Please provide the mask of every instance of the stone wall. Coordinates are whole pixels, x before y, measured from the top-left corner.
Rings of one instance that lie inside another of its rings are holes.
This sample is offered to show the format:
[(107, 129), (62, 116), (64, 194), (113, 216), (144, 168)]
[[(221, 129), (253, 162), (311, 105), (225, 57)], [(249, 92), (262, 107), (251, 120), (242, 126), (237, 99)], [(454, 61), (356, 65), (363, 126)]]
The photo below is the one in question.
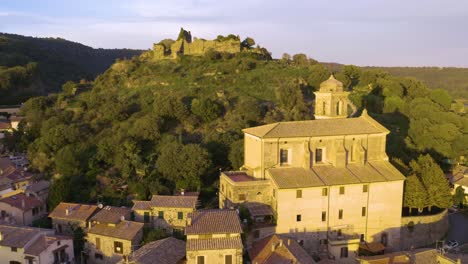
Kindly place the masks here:
[[(445, 210), (439, 214), (428, 216), (418, 216), (402, 217), (402, 221), (400, 233), (401, 241), (401, 250), (408, 250), (408, 249), (425, 246), (432, 244), (444, 237), (448, 231), (449, 225), (447, 210)], [(410, 227), (414, 224), (413, 228)]]

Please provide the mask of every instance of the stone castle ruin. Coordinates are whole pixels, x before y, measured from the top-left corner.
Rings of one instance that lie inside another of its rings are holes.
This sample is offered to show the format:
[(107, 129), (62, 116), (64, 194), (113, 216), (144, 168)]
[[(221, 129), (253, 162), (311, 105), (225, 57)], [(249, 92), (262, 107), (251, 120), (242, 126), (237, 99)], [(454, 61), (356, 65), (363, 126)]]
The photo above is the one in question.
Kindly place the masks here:
[(267, 51), (263, 48), (258, 47), (254, 48), (252, 46), (256, 43), (251, 39), (249, 38), (252, 42), (247, 41), (247, 39), (241, 42), (239, 36), (231, 35), (226, 37), (220, 36), (214, 40), (208, 40), (196, 38), (192, 38), (191, 32), (182, 28), (176, 41), (169, 39), (167, 39), (153, 45), (152, 55), (154, 60), (169, 59), (175, 59), (182, 55), (202, 56), (211, 50), (222, 53), (229, 53), (234, 54), (245, 50), (245, 51), (269, 55)]

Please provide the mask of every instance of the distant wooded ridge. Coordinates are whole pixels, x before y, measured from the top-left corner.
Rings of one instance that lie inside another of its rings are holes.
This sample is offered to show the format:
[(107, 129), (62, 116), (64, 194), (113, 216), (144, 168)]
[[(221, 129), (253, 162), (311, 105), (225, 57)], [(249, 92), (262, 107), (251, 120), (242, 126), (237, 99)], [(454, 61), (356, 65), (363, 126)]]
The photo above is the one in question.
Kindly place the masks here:
[[(446, 67), (388, 67), (370, 66), (361, 67), (359, 68), (368, 69), (375, 69), (382, 70), (399, 77), (405, 77), (414, 78), (422, 82), (432, 89), (443, 89), (448, 91), (450, 95), (456, 99), (463, 99), (464, 101), (468, 100), (468, 68)], [(337, 63), (323, 63), (330, 69), (333, 71), (341, 71), (345, 65)]]

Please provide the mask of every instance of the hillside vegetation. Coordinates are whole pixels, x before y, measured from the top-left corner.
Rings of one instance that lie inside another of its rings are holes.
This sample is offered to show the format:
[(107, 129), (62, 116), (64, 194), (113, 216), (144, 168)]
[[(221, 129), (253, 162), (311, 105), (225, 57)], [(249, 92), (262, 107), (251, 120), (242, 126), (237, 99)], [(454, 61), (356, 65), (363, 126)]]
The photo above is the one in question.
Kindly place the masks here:
[[(407, 78), (413, 78), (422, 82), (430, 89), (444, 89), (455, 99), (459, 99), (464, 102), (468, 102), (468, 68), (442, 67), (360, 67), (364, 70), (381, 70), (395, 76)], [(324, 63), (331, 71), (341, 71), (345, 65), (334, 63)]]
[(61, 85), (70, 80), (75, 81), (82, 79), (92, 79), (100, 73), (104, 72), (117, 58), (130, 58), (135, 55), (138, 55), (143, 51), (122, 49), (96, 49), (77, 43), (58, 38), (36, 38), (17, 35), (0, 33), (0, 104), (15, 104), (20, 103), (33, 96), (41, 95), (45, 95), (51, 92), (59, 92)]
[[(262, 53), (249, 52), (250, 46), (237, 53), (224, 53), (211, 50), (200, 56), (179, 56), (175, 59), (154, 59), (152, 50), (138, 57), (118, 61), (91, 83), (67, 83), (61, 93), (31, 99), (25, 103), (22, 111), (26, 118), (20, 132), (6, 138), (5, 143), (11, 148), (26, 149), (34, 169), (55, 178), (49, 201), (51, 208), (60, 201), (94, 202), (98, 200), (117, 205), (128, 203), (128, 196), (146, 200), (150, 194), (172, 193), (175, 189), (201, 190), (206, 198), (214, 195), (220, 170), (238, 169), (243, 164), (243, 128), (280, 121), (313, 119), (312, 107), (313, 93), (330, 74), (328, 68), (302, 54), (285, 56), (280, 60), (274, 60)], [(391, 130), (387, 147), (392, 162), (406, 174), (423, 166), (407, 165), (423, 154), (429, 154), (438, 161), (447, 158), (458, 159), (468, 152), (468, 121), (462, 106), (453, 103), (451, 96), (444, 90), (430, 90), (422, 82), (393, 76), (378, 70), (364, 70), (354, 66), (346, 66), (335, 75), (351, 92), (350, 98), (357, 107), (366, 107), (370, 114)], [(419, 160), (433, 165), (425, 158)]]

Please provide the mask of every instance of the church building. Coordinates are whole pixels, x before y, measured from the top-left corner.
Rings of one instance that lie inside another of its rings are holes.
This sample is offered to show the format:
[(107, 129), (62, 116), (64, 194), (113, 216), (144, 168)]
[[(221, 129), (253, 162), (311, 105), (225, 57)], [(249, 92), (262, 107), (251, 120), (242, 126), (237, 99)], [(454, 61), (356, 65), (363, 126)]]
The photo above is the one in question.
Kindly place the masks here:
[(321, 84), (320, 91), (316, 93), (316, 120), (286, 122), (282, 122), (244, 129), (244, 164), (240, 171), (222, 172), (220, 177), (219, 208), (237, 208), (242, 205), (248, 208), (252, 205), (262, 205), (264, 214), (269, 214), (275, 225), (274, 230), (261, 228), (255, 232), (254, 240), (268, 237), (272, 232), (293, 238), (311, 254), (325, 254), (341, 263), (352, 263), (360, 245), (372, 243), (390, 251), (399, 247), (404, 177), (389, 161), (385, 149), (388, 130), (367, 114), (365, 109), (360, 117), (347, 118), (347, 92), (343, 92), (343, 84), (332, 77)]

